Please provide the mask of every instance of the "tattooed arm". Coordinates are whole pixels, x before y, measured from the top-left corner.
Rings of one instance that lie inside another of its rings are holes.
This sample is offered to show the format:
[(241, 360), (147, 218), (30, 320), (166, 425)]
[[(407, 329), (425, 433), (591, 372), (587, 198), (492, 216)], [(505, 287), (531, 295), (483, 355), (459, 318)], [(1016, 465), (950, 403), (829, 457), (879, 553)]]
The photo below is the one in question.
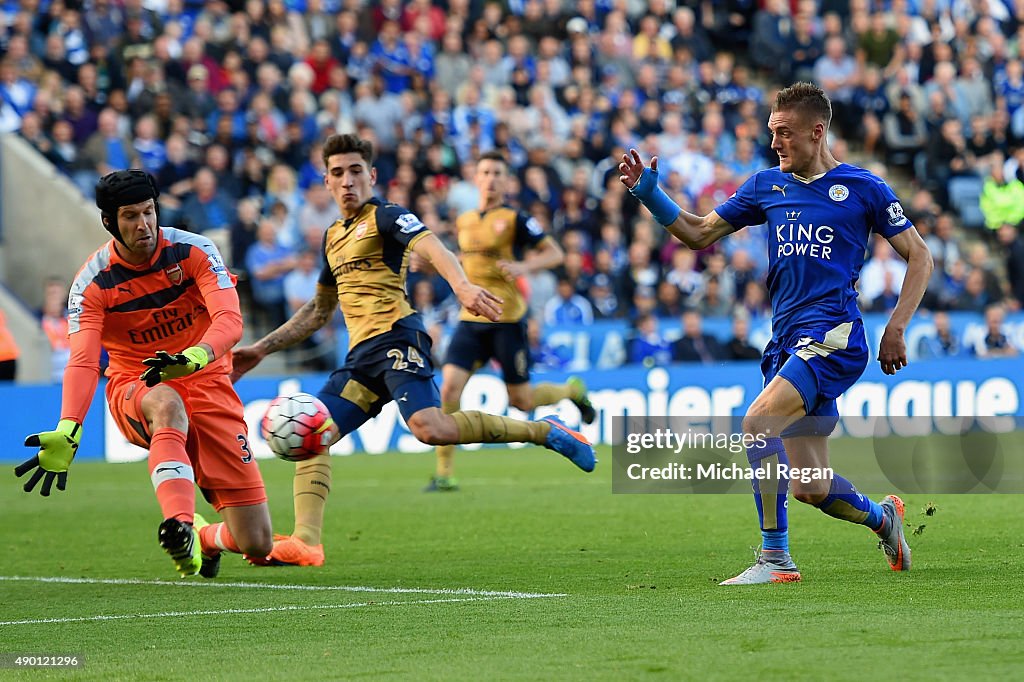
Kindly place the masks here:
[(236, 381), (243, 375), (255, 367), (265, 356), (294, 345), (303, 341), (330, 322), (337, 306), (337, 290), (318, 284), (316, 293), (313, 298), (296, 311), (290, 319), (252, 345), (236, 348), (233, 353), (232, 381)]

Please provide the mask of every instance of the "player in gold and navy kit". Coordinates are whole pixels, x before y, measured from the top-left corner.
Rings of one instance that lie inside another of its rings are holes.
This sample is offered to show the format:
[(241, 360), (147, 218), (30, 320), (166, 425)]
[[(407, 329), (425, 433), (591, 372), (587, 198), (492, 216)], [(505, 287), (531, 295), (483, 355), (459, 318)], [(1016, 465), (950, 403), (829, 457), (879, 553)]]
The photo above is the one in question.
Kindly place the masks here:
[[(407, 302), (405, 284), (410, 250), (427, 260), (450, 284), (460, 303), (467, 309), (492, 321), (501, 318), (503, 300), (468, 280), (458, 260), (414, 214), (401, 207), (373, 199), (373, 187), (376, 180), (372, 144), (353, 135), (333, 135), (324, 144), (325, 182), (343, 217), (328, 228), (324, 240), (325, 263), (314, 298), (296, 312), (289, 321), (254, 344), (234, 352), (234, 379), (253, 368), (267, 355), (301, 342), (332, 320), (336, 305), (342, 309), (350, 333), (349, 352), (343, 366), (334, 372), (318, 395), (329, 409), (339, 429), (339, 438), (356, 429), (394, 399), (412, 433), (422, 442), (435, 445), (490, 442), (531, 442), (559, 452), (585, 471), (592, 471), (596, 462), (593, 448), (583, 437), (552, 418), (529, 422), (472, 411), (447, 414), (440, 409), (440, 396), (432, 377), (431, 344), (420, 317)], [(320, 537), (331, 474), (329, 457), (326, 453), (297, 464), (294, 487), (296, 525), (293, 535), (278, 538), (270, 558), (273, 563), (322, 565), (324, 558)]]
[[(493, 357), (500, 364), (511, 406), (524, 411), (570, 399), (576, 404), (585, 423), (592, 423), (596, 415), (582, 381), (574, 376), (564, 384), (545, 383), (530, 385), (528, 343), (526, 334), (528, 307), (516, 281), (530, 273), (556, 267), (564, 261), (564, 253), (555, 240), (548, 236), (535, 218), (504, 203), (509, 174), (506, 160), (499, 151), (484, 153), (477, 162), (474, 181), (480, 196), (479, 209), (461, 214), (455, 222), (462, 265), (470, 281), (500, 296), (505, 302), (500, 316), (496, 321), (465, 308), (461, 313), (460, 322), (450, 342), (442, 372), (441, 401), (445, 412), (453, 413), (459, 410), (462, 393), (471, 375)], [(453, 491), (458, 489), (452, 476), (454, 445), (442, 445), (437, 448), (436, 473), (424, 491)], [(529, 259), (522, 257), (527, 250), (531, 251)]]

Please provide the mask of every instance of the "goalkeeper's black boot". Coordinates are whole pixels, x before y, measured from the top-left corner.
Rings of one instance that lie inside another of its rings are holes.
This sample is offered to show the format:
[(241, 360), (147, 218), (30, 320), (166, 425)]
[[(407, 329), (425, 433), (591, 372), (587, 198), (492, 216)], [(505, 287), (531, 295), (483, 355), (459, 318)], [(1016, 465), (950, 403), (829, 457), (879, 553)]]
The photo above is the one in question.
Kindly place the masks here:
[(200, 551), (198, 534), (191, 524), (185, 523), (171, 517), (160, 524), (158, 532), (158, 540), (160, 545), (171, 557), (179, 574), (183, 577), (196, 574), (200, 571), (201, 565)]

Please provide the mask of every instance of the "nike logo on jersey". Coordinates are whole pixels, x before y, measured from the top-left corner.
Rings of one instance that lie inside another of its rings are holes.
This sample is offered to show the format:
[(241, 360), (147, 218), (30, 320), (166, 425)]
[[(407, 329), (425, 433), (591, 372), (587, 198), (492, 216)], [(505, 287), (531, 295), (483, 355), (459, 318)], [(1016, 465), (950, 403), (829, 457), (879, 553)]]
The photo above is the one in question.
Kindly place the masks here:
[(772, 184), (772, 191), (777, 191), (782, 194), (785, 199), (786, 196), (786, 188), (788, 187), (788, 183), (787, 185), (780, 186), (776, 184)]

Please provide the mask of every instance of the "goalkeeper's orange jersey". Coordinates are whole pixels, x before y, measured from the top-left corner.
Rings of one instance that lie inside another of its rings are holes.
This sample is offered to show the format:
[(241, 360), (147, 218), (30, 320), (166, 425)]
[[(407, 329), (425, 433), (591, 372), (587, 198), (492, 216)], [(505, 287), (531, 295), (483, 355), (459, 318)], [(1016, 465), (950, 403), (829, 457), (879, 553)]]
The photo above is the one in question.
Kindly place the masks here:
[(68, 331), (71, 344), (71, 356), (64, 378), (62, 417), (82, 421), (98, 382), (100, 347), (108, 351), (110, 381), (137, 379), (146, 368), (141, 362), (159, 350), (176, 353), (202, 342), (212, 346), (214, 358), (202, 372), (204, 376), (230, 373), (230, 349), (241, 337), (242, 323), (234, 276), (227, 270), (216, 247), (205, 237), (173, 228), (161, 228), (157, 246), (149, 263), (133, 265), (119, 255), (113, 239), (92, 255), (79, 272), (70, 289)]

